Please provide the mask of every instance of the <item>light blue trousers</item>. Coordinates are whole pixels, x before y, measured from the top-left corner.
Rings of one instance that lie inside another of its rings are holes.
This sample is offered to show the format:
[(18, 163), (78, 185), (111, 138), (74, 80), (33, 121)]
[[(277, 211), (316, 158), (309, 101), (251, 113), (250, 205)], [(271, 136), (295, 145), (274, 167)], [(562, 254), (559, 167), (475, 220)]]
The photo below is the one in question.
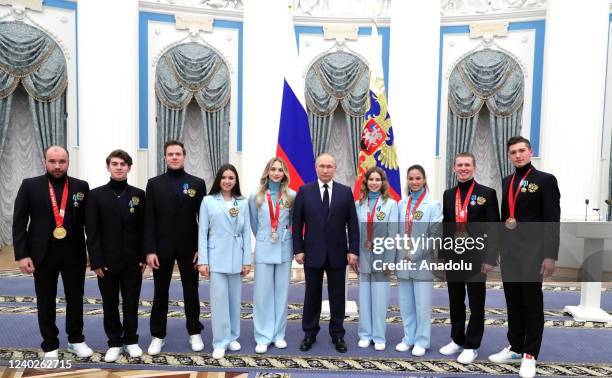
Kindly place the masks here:
[(364, 273), (360, 273), (359, 278), (359, 318), (358, 335), (361, 340), (370, 340), (376, 343), (386, 343), (385, 335), (386, 331), (386, 318), (391, 289), (389, 279), (378, 273), (374, 274)]
[(255, 263), (254, 306), (253, 314), (254, 332), (255, 340), (257, 344), (261, 344), (268, 345), (275, 341), (284, 340), (287, 321), (287, 306), (290, 280), (291, 266), (291, 262), (286, 262), (279, 264)]
[(240, 273), (232, 274), (210, 272), (210, 279), (211, 318), (213, 338), (213, 348), (218, 349), (226, 349), (229, 343), (238, 339), (240, 332), (241, 279)]
[(409, 345), (417, 345), (426, 349), (430, 347), (432, 294), (433, 288), (433, 281), (423, 281), (408, 279), (410, 280), (399, 279), (398, 284), (399, 291), (398, 295), (400, 310), (404, 328), (404, 337), (402, 342)]

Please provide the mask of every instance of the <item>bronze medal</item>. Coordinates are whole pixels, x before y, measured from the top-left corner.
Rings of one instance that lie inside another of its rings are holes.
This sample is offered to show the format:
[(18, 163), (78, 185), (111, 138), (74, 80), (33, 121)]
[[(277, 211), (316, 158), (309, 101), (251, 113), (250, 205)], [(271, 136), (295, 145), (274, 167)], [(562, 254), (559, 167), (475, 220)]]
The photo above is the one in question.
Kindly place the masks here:
[(63, 239), (67, 236), (67, 232), (65, 228), (62, 226), (58, 227), (57, 227), (53, 230), (53, 234), (54, 238), (59, 240)]
[(505, 227), (510, 230), (514, 230), (517, 226), (517, 222), (516, 218), (510, 217), (505, 222)]

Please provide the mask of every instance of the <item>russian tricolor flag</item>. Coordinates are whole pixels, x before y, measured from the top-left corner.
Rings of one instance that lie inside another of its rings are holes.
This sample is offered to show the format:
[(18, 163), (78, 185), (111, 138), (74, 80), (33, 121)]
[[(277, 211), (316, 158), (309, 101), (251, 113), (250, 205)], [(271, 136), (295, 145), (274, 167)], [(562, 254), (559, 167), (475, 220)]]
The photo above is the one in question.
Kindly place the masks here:
[(316, 180), (315, 162), (304, 97), (304, 82), (299, 72), (300, 66), (293, 22), (291, 14), (288, 19), (288, 30), (287, 37), (285, 71), (277, 151), (276, 155), (285, 161), (289, 169), (291, 189), (297, 191), (301, 185)]

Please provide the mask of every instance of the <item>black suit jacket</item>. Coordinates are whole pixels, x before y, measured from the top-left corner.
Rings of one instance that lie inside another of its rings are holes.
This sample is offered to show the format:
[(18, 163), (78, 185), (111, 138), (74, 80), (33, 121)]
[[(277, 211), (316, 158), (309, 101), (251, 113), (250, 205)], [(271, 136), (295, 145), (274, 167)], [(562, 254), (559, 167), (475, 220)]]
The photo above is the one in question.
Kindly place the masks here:
[[(473, 274), (480, 272), (482, 262), (491, 265), (496, 265), (498, 255), (497, 232), (496, 232), (500, 219), (499, 209), (496, 191), (489, 187), (480, 184), (476, 182), (471, 196), (476, 196), (476, 201), (470, 201), (470, 198), (462, 198), (463, 201), (468, 201), (467, 212), (468, 217), (467, 228), (467, 232), (471, 238), (483, 238), (484, 242), (484, 249), (476, 249), (459, 254), (452, 250), (443, 250), (442, 254), (445, 259), (462, 260), (473, 263)], [(455, 221), (455, 213), (456, 193), (458, 186), (454, 186), (443, 193), (443, 211), (444, 233), (444, 237), (453, 237), (457, 228)]]
[[(560, 192), (556, 178), (551, 174), (537, 170), (534, 167), (526, 179), (528, 183), (524, 192), (520, 188), (515, 205), (515, 217), (519, 226), (514, 230), (505, 230), (502, 247), (502, 265), (505, 258), (532, 262), (539, 271), (539, 265), (544, 258), (550, 258), (557, 259), (560, 241)], [(501, 220), (505, 221), (509, 216), (508, 193), (512, 174), (503, 179), (502, 185), (503, 193), (501, 211)], [(520, 181), (521, 177), (517, 175), (515, 179)]]
[(136, 265), (143, 260), (142, 245), (143, 239), (145, 204), (146, 206), (145, 192), (138, 188), (128, 185), (124, 194), (130, 200), (124, 208), (119, 209), (116, 203), (117, 199), (110, 185), (110, 183), (91, 190), (87, 204), (86, 221), (87, 244), (91, 268), (94, 269), (106, 267), (110, 270), (119, 269), (126, 265)]
[[(32, 258), (35, 267), (42, 262), (48, 249), (52, 237), (52, 233), (56, 226), (49, 195), (47, 174), (36, 177), (24, 179), (19, 189), (15, 200), (12, 230), (15, 257), (16, 261), (28, 257)], [(84, 231), (85, 209), (89, 191), (89, 187), (87, 182), (68, 176), (68, 199), (65, 213), (71, 215), (72, 222), (71, 226), (72, 232), (68, 236), (75, 244), (79, 258), (85, 259), (85, 240)]]
[[(340, 268), (347, 265), (347, 252), (359, 254), (359, 228), (355, 205), (351, 188), (333, 181), (330, 207), (327, 219), (323, 215), (323, 206), (318, 181), (304, 185), (300, 188), (296, 197), (293, 213), (293, 247), (294, 253), (305, 253), (305, 266), (316, 268), (323, 267), (328, 257), (331, 268)], [(305, 234), (301, 232), (305, 226)]]
[(198, 220), (201, 201), (206, 193), (206, 186), (204, 180), (186, 173), (183, 181), (196, 192), (180, 193), (178, 200), (176, 192), (171, 186), (168, 173), (149, 179), (146, 189), (145, 232), (144, 254), (156, 253), (159, 257), (192, 256), (198, 251)]

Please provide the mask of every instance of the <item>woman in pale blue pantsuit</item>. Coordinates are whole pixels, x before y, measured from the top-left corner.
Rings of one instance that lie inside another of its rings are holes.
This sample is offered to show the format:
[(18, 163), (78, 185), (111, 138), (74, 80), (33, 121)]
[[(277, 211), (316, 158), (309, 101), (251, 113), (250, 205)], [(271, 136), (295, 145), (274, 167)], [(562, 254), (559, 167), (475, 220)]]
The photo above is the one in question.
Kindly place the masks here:
[(409, 168), (407, 172), (407, 179), (409, 196), (399, 202), (399, 221), (400, 235), (408, 234), (415, 239), (420, 238), (420, 244), (415, 244), (414, 251), (398, 250), (397, 255), (397, 262), (404, 260), (411, 261), (411, 269), (395, 270), (398, 278), (398, 296), (401, 314), (404, 327), (404, 338), (395, 348), (399, 351), (407, 351), (413, 346), (412, 352), (413, 356), (423, 356), (430, 345), (431, 321), (431, 300), (433, 288), (434, 272), (428, 269), (423, 269), (421, 264), (425, 261), (428, 265), (436, 260), (433, 240), (426, 245), (426, 238), (441, 238), (441, 223), (443, 218), (442, 207), (439, 202), (430, 197), (427, 191), (426, 177), (424, 169), (417, 164)]
[(376, 350), (383, 351), (386, 346), (386, 317), (390, 294), (390, 269), (383, 269), (383, 263), (391, 263), (395, 261), (396, 249), (373, 250), (374, 240), (390, 237), (394, 238), (398, 232), (397, 222), (398, 212), (397, 203), (389, 195), (389, 188), (385, 172), (380, 167), (373, 167), (367, 170), (361, 183), (359, 199), (356, 203), (356, 209), (360, 225), (360, 248), (359, 271), (359, 319), (358, 334), (359, 338), (358, 347), (367, 348), (373, 340)]
[(206, 277), (210, 276), (211, 319), (213, 336), (213, 358), (218, 359), (223, 357), (227, 348), (233, 351), (238, 351), (241, 347), (237, 340), (240, 334), (241, 277), (249, 274), (251, 261), (250, 234), (250, 222), (248, 202), (241, 194), (237, 171), (233, 165), (225, 164), (218, 171), (208, 196), (204, 197), (200, 208), (198, 266), (199, 273)]
[(254, 309), (253, 313), (254, 333), (256, 344), (255, 353), (265, 353), (272, 342), (279, 349), (287, 348), (287, 344), (284, 339), (287, 322), (287, 307), (292, 258), (293, 258), (291, 230), (292, 210), (295, 197), (295, 192), (289, 189), (289, 181), (288, 170), (283, 160), (275, 157), (268, 162), (261, 177), (259, 190), (250, 196), (249, 201), (251, 227), (256, 239), (255, 252), (255, 262)]

